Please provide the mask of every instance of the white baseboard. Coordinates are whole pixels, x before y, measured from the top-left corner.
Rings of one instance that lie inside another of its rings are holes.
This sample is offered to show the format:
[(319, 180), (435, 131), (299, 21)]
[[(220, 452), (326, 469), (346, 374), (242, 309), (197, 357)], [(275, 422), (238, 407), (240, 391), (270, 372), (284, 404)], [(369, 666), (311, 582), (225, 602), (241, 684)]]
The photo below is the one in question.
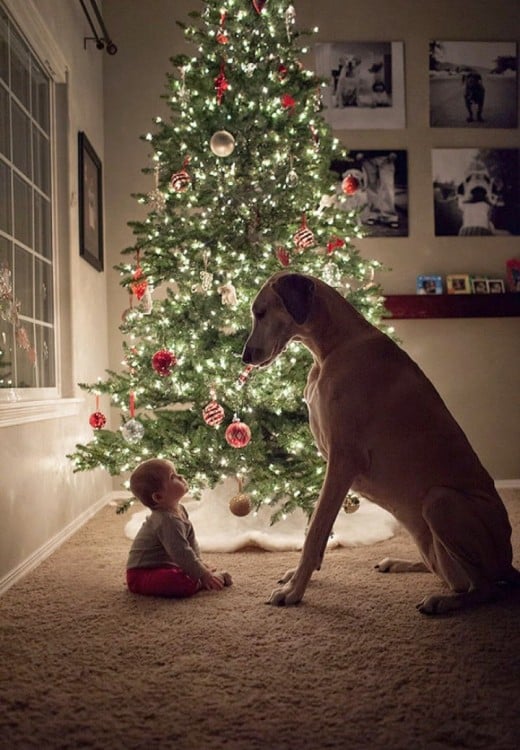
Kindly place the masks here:
[(507, 479), (505, 480), (495, 480), (495, 487), (498, 489), (515, 489), (520, 488), (520, 479)]
[(67, 526), (32, 554), (0, 580), (0, 597), (12, 586), (49, 556), (103, 507), (111, 501), (113, 493), (108, 493), (85, 511)]

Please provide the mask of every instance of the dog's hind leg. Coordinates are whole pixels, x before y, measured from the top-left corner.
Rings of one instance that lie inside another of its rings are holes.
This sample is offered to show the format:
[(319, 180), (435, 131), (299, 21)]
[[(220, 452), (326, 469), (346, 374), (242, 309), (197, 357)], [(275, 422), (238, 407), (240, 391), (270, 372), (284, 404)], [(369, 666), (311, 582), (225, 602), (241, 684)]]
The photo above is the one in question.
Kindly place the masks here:
[(511, 529), (506, 510), (495, 491), (466, 493), (446, 486), (431, 489), (424, 501), (423, 516), (431, 532), (431, 546), (429, 550), (421, 549), (432, 569), (452, 589), (450, 594), (429, 596), (417, 605), (420, 612), (427, 614), (443, 613), (492, 600), (500, 596), (504, 589), (503, 583), (513, 582)]

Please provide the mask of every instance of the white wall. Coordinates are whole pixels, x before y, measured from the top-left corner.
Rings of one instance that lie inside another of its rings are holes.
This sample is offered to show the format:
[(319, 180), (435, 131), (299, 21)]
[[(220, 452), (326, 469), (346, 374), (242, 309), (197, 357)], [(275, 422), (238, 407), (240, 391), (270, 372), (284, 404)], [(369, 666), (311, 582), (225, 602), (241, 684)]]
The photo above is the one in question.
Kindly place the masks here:
[[(79, 3), (66, 0), (10, 0), (15, 15), (18, 8), (43, 21), (65, 63), (69, 86), (68, 115), (68, 153), (61, 156), (68, 161), (69, 184), (59, 206), (65, 231), (60, 252), (59, 264), (65, 284), (59, 299), (65, 321), (71, 321), (63, 330), (66, 345), (63, 390), (65, 396), (78, 398), (71, 415), (0, 428), (0, 435), (0, 590), (4, 588), (81, 521), (111, 488), (110, 478), (102, 471), (74, 474), (66, 454), (73, 450), (76, 443), (88, 441), (93, 433), (87, 421), (96, 404), (76, 387), (77, 382), (93, 382), (108, 367), (106, 274), (97, 272), (79, 256), (78, 228), (77, 131), (84, 130), (100, 157), (104, 161), (104, 136), (102, 82), (102, 54), (91, 45), (84, 49), (83, 38), (91, 34)], [(28, 39), (38, 47), (42, 39)]]

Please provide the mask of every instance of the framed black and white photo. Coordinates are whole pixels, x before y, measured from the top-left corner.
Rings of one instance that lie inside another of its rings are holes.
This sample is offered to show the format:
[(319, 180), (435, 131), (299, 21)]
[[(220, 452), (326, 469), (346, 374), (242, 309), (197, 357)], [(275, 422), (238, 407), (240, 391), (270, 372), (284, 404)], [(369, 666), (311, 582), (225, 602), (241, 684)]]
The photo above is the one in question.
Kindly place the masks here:
[(78, 192), (79, 214), (79, 233), (80, 255), (98, 271), (103, 271), (104, 264), (103, 257), (103, 214), (102, 191), (102, 167), (101, 162), (84, 132), (78, 132), (78, 165), (79, 185)]
[(337, 198), (339, 206), (346, 211), (356, 210), (360, 226), (368, 237), (395, 237), (408, 235), (408, 174), (406, 150), (362, 150), (350, 149), (348, 160), (334, 160), (331, 164), (331, 170), (338, 175)]
[(315, 68), (318, 75), (325, 80), (326, 84), (323, 88), (322, 97), (325, 118), (334, 129), (388, 129), (405, 127), (405, 98), (403, 42), (345, 42), (323, 43), (315, 45)]
[(429, 47), (430, 126), (435, 127), (508, 128), (517, 128), (517, 44), (513, 42), (443, 41), (431, 40)]
[(520, 235), (520, 194), (519, 149), (468, 148), (464, 149), (433, 149), (432, 162), (435, 236), (483, 236)]

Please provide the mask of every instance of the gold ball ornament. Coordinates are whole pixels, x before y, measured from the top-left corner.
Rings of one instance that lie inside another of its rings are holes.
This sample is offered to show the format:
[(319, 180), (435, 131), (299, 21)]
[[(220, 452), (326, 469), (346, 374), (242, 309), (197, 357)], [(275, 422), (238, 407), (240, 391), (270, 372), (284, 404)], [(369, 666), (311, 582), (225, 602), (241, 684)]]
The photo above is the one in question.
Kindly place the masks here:
[(250, 496), (244, 493), (238, 493), (231, 498), (229, 504), (229, 509), (235, 516), (242, 517), (247, 515), (251, 512), (252, 506), (251, 500)]
[(343, 510), (348, 514), (356, 512), (360, 506), (360, 502), (358, 498), (349, 494), (345, 499), (343, 505)]
[(210, 149), (216, 156), (223, 157), (229, 156), (233, 153), (236, 144), (233, 135), (227, 131), (223, 130), (214, 133), (210, 140)]

